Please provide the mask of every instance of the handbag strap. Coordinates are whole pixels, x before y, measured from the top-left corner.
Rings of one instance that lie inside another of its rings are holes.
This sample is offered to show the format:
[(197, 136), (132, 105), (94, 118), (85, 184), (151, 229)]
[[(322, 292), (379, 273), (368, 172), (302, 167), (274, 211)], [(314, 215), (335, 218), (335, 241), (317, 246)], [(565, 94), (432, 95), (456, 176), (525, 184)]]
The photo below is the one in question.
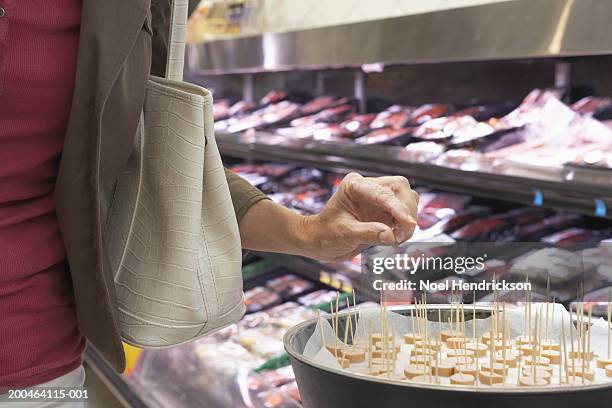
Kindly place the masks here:
[(173, 0), (170, 21), (169, 46), (168, 51), (165, 78), (173, 80), (182, 81), (183, 77), (184, 62), (185, 56), (185, 42), (187, 30), (188, 6), (188, 0)]

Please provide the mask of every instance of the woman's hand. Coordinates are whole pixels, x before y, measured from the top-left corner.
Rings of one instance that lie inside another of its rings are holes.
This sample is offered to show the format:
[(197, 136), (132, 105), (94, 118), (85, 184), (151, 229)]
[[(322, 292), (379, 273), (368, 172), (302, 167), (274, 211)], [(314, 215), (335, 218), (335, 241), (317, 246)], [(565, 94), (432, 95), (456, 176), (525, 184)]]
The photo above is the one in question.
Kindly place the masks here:
[(289, 253), (326, 261), (338, 261), (351, 259), (368, 247), (375, 245), (394, 245), (405, 241), (411, 237), (416, 227), (418, 196), (404, 177), (391, 177), (365, 178), (355, 173), (350, 173), (344, 178), (337, 191), (317, 216), (301, 216), (279, 205), (267, 200), (259, 202), (249, 210), (240, 224), (240, 230), (243, 248), (264, 251)]
[(399, 176), (372, 178), (365, 178), (356, 173), (350, 173), (344, 178), (337, 191), (318, 215), (307, 217), (304, 221), (305, 239), (310, 238), (308, 247), (313, 250), (311, 256), (321, 260), (336, 261), (351, 259), (372, 245), (394, 245), (405, 241), (412, 236), (416, 227), (418, 199), (418, 195), (411, 187), (407, 179)]

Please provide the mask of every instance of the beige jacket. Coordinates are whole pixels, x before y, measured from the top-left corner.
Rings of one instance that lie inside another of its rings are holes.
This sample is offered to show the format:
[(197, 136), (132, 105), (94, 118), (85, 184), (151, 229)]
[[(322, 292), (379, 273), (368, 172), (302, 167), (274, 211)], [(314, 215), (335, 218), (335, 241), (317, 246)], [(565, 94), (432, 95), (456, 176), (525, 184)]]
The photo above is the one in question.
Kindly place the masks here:
[[(109, 205), (117, 178), (128, 158), (144, 101), (146, 83), (150, 74), (162, 75), (164, 71), (170, 6), (170, 0), (83, 0), (83, 5), (76, 82), (73, 100), (56, 187), (55, 198), (60, 227), (66, 248), (74, 289), (78, 322), (80, 330), (118, 372), (125, 369), (125, 358), (118, 328), (114, 285), (103, 238)], [(240, 219), (251, 205), (266, 197), (239, 177), (227, 172), (235, 211)]]

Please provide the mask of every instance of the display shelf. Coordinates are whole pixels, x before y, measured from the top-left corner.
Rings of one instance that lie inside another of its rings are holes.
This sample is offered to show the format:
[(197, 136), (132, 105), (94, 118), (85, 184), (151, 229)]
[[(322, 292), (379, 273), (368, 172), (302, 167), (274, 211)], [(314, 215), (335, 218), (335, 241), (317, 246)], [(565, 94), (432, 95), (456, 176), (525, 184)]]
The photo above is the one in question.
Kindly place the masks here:
[[(326, 265), (309, 259), (291, 255), (262, 252), (257, 252), (258, 256), (272, 261), (276, 264), (283, 266), (295, 273), (309, 279), (321, 282), (338, 290), (348, 292), (353, 288), (362, 300), (367, 300), (376, 301), (379, 295), (367, 281), (362, 279), (352, 277), (348, 274), (330, 265)], [(342, 283), (334, 278), (334, 274), (342, 277)]]
[(561, 180), (529, 178), (495, 173), (462, 170), (424, 163), (410, 162), (402, 158), (404, 150), (400, 147), (371, 145), (371, 146), (344, 144), (320, 143), (303, 140), (288, 140), (281, 137), (263, 133), (248, 134), (218, 135), (219, 149), (223, 155), (238, 158), (276, 161), (311, 166), (330, 171), (359, 171), (374, 175), (392, 174), (404, 176), (431, 187), (517, 203), (525, 205), (535, 205), (553, 209), (574, 211), (586, 215), (612, 219), (612, 189), (611, 185), (570, 182)]
[(612, 9), (605, 0), (515, 0), (399, 17), (283, 33), (266, 33), (262, 35), (194, 44), (187, 47), (187, 68), (194, 74), (207, 75), (350, 67), (359, 67), (365, 64), (414, 64), (467, 61), (532, 59), (537, 58), (561, 58), (583, 56), (604, 55), (612, 53), (612, 26), (608, 23), (612, 17)]
[(147, 408), (148, 406), (133, 389), (123, 376), (119, 374), (111, 367), (97, 350), (89, 343), (85, 353), (85, 361), (89, 366), (112, 393), (121, 403), (124, 407), (139, 408)]

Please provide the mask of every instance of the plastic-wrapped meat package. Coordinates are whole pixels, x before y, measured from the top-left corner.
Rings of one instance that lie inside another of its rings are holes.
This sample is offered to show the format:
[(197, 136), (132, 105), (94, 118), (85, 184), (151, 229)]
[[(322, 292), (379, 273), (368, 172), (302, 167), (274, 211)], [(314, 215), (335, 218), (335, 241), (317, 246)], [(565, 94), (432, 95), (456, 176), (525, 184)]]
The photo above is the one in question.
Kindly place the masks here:
[(396, 129), (401, 129), (405, 127), (410, 123), (412, 108), (398, 105), (394, 105), (379, 113), (378, 113), (370, 125), (370, 129), (378, 129), (390, 127)]
[(439, 214), (440, 210), (441, 210), (447, 213), (452, 209), (453, 214), (463, 209), (471, 202), (472, 198), (466, 195), (453, 194), (449, 193), (434, 193), (432, 197), (427, 201), (422, 210), (425, 213), (434, 213)]
[(305, 307), (294, 302), (287, 302), (268, 310), (267, 313), (275, 324), (285, 329), (288, 329), (302, 322), (317, 316), (315, 310)]
[(301, 399), (297, 385), (295, 381), (284, 385), (280, 387), (280, 390), (286, 395), (287, 395), (296, 402), (301, 402)]
[(432, 229), (432, 233), (436, 235), (443, 232), (443, 226), (444, 222), (452, 217), (468, 205), (471, 200), (471, 197), (446, 193), (436, 193), (431, 196), (426, 198), (426, 202), (419, 208), (418, 228), (424, 231)]
[(256, 312), (273, 305), (278, 304), (281, 300), (279, 295), (263, 287), (256, 287), (244, 293), (246, 309), (248, 313)]
[(270, 105), (262, 109), (256, 111), (245, 117), (236, 120), (228, 126), (227, 131), (231, 133), (235, 133), (250, 129), (256, 129), (264, 127), (283, 123), (298, 115), (300, 111), (300, 108), (298, 104), (288, 101), (283, 101), (276, 104)]
[(547, 212), (537, 208), (523, 207), (500, 214), (481, 219), (476, 220), (462, 227), (451, 234), (454, 239), (461, 241), (477, 241), (496, 240), (501, 238), (510, 233), (513, 226), (525, 224), (539, 220), (546, 216)]
[(498, 218), (507, 219), (511, 220), (515, 225), (523, 225), (541, 221), (552, 213), (550, 211), (542, 208), (532, 207), (520, 207), (497, 215)]
[(302, 168), (292, 172), (280, 182), (285, 186), (292, 188), (296, 188), (302, 186), (311, 182), (316, 182), (323, 179), (323, 174), (320, 170), (312, 168)]
[[(348, 116), (353, 113), (354, 109), (352, 105), (344, 104), (328, 108), (327, 108), (315, 114), (310, 115), (291, 120), (290, 125), (294, 127), (312, 126), (318, 123), (332, 124), (341, 122)], [(303, 107), (301, 112), (304, 112)]]
[(437, 143), (433, 142), (417, 142), (408, 144), (405, 148), (400, 154), (401, 158), (407, 161), (420, 162), (427, 162), (437, 157), (444, 152), (445, 148), (442, 144)]
[(309, 132), (308, 136), (311, 136), (314, 140), (319, 141), (327, 141), (344, 142), (348, 141), (351, 136), (350, 132), (349, 132), (339, 124), (327, 123), (316, 123), (308, 128), (304, 128), (304, 133)]
[(594, 272), (588, 277), (597, 281), (597, 287), (607, 286), (612, 284), (612, 242), (607, 243), (603, 242), (594, 248), (588, 248), (582, 251), (581, 252), (585, 264), (586, 264), (590, 267), (594, 268)]
[(472, 150), (464, 149), (452, 149), (443, 153), (433, 160), (433, 163), (437, 165), (460, 169), (466, 171), (476, 171), (480, 170), (482, 166), (481, 159), (481, 154)]
[(239, 101), (230, 107), (228, 113), (231, 117), (245, 114), (254, 111), (257, 107), (256, 103), (245, 101)]
[(350, 117), (343, 122), (338, 126), (345, 131), (346, 137), (357, 138), (364, 135), (370, 131), (369, 125), (374, 119), (376, 115), (374, 114), (365, 114), (361, 115), (357, 115)]
[(572, 213), (559, 213), (546, 218), (545, 218), (538, 222), (521, 225), (516, 227), (512, 233), (512, 238), (514, 241), (539, 240), (547, 235), (572, 227), (580, 226), (583, 222), (583, 218), (579, 215)]
[(213, 107), (213, 117), (215, 121), (225, 119), (229, 116), (230, 105), (230, 101), (226, 99), (215, 100)]
[[(338, 292), (331, 290), (326, 290), (322, 289), (303, 296), (297, 299), (299, 303), (305, 306), (311, 306), (324, 305), (328, 304), (336, 299)], [(343, 308), (343, 305), (340, 305), (340, 308)]]
[(460, 210), (453, 215), (444, 220), (442, 228), (442, 232), (447, 234), (452, 232), (477, 219), (489, 216), (491, 211), (488, 207), (478, 206), (471, 206), (466, 209)]
[[(229, 123), (225, 131), (229, 133), (235, 133), (244, 131), (249, 129), (253, 129), (261, 127), (265, 125), (265, 122), (263, 118), (263, 113), (260, 111), (258, 111), (241, 118), (233, 118), (227, 121), (232, 123)], [(220, 125), (222, 122), (217, 123)]]
[(510, 147), (514, 145), (520, 144), (525, 142), (527, 137), (525, 129), (518, 129), (503, 135), (499, 138), (485, 145), (478, 149), (483, 153), (485, 153), (485, 158), (487, 153), (493, 152)]
[(320, 112), (315, 115), (315, 122), (326, 123), (335, 123), (340, 122), (346, 118), (350, 114), (354, 111), (353, 105), (340, 105), (335, 107), (326, 109)]
[(549, 98), (554, 98), (558, 100), (560, 97), (560, 93), (556, 91), (546, 90), (534, 89), (525, 97), (520, 105), (514, 110), (499, 120), (496, 124), (499, 129), (512, 128), (519, 128), (524, 126), (537, 120), (540, 113), (540, 110)]
[(283, 123), (301, 113), (300, 108), (298, 104), (288, 101), (283, 101), (274, 105), (270, 105), (268, 108), (264, 109), (262, 117), (266, 125), (274, 125)]
[(303, 105), (302, 110), (305, 115), (312, 115), (321, 111), (328, 108), (338, 105), (348, 104), (348, 98), (338, 98), (327, 95), (323, 95), (325, 96), (320, 96), (313, 99), (307, 103)]
[(605, 97), (601, 97), (589, 96), (581, 99), (571, 105), (571, 108), (578, 113), (582, 115), (587, 115), (591, 116), (596, 114), (612, 106), (612, 99)]
[(265, 106), (271, 104), (275, 104), (283, 100), (287, 97), (287, 94), (283, 92), (277, 91), (269, 91), (260, 101), (260, 106)]
[(460, 275), (480, 280), (484, 278), (492, 279), (493, 277), (497, 278), (501, 278), (506, 276), (510, 271), (511, 266), (508, 262), (497, 259), (490, 259), (484, 262), (484, 270), (476, 267), (468, 269)]
[(313, 283), (295, 275), (289, 274), (271, 280), (265, 283), (267, 288), (284, 298), (288, 298), (307, 291), (313, 287)]
[(447, 105), (437, 104), (427, 104), (419, 107), (413, 110), (411, 114), (410, 123), (413, 125), (420, 125), (426, 122), (440, 117), (449, 114), (451, 111), (451, 107)]
[(296, 168), (296, 166), (291, 164), (268, 163), (257, 166), (256, 171), (261, 174), (275, 179), (279, 178), (284, 176)]
[(497, 217), (490, 217), (474, 221), (464, 226), (450, 234), (452, 238), (461, 241), (469, 241), (467, 242), (480, 241), (493, 240), (498, 236), (502, 235), (502, 233), (512, 226), (512, 222), (506, 219), (501, 219)]
[(443, 140), (452, 138), (454, 144), (482, 137), (493, 133), (494, 129), (489, 125), (485, 123), (476, 121), (472, 116), (448, 116), (434, 119), (425, 122), (421, 125), (413, 132), (413, 136), (426, 140)]
[(389, 127), (390, 128), (383, 128), (375, 130), (359, 138), (355, 139), (355, 143), (363, 145), (380, 144), (393, 144), (398, 145), (405, 144), (410, 136), (410, 129), (397, 129)]
[(515, 259), (511, 269), (511, 274), (519, 280), (524, 281), (527, 275), (530, 281), (545, 285), (549, 276), (551, 287), (556, 287), (563, 286), (574, 280), (580, 280), (587, 274), (592, 273), (592, 268), (585, 270), (585, 265), (581, 256), (572, 251), (552, 247), (532, 251)]
[(560, 247), (570, 247), (577, 244), (592, 242), (600, 240), (597, 233), (591, 230), (580, 228), (571, 228), (543, 237), (541, 242), (543, 242)]
[(257, 394), (257, 398), (261, 403), (264, 408), (300, 408), (301, 406), (282, 390), (278, 389), (270, 389)]
[(467, 119), (464, 124), (453, 131), (451, 140), (450, 141), (451, 144), (457, 146), (478, 142), (491, 135), (498, 134), (492, 126), (484, 122), (467, 123)]

